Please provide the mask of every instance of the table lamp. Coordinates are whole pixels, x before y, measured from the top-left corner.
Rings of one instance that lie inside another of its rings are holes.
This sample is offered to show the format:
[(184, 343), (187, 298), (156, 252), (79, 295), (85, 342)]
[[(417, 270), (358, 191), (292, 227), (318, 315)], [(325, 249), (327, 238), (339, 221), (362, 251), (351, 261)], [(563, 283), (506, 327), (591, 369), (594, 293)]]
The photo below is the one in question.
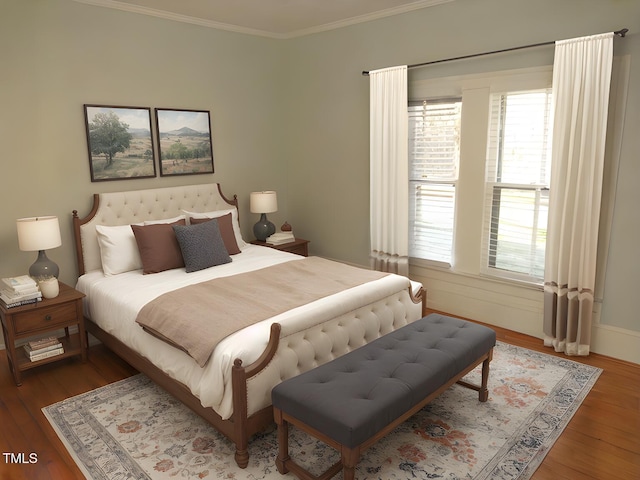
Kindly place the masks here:
[(254, 225), (253, 230), (256, 239), (265, 242), (266, 238), (275, 233), (275, 225), (267, 219), (266, 214), (278, 211), (277, 210), (277, 196), (275, 191), (263, 191), (259, 192), (252, 192), (250, 195), (250, 211), (253, 213), (259, 213), (261, 216), (259, 221)]
[(58, 218), (55, 216), (43, 216), (37, 217), (22, 218), (17, 220), (17, 228), (19, 247), (21, 251), (38, 251), (38, 255), (37, 259), (31, 266), (29, 270), (29, 275), (35, 279), (40, 279), (50, 277), (58, 277), (59, 273), (59, 269), (58, 265), (46, 256), (45, 250), (61, 246), (61, 238)]

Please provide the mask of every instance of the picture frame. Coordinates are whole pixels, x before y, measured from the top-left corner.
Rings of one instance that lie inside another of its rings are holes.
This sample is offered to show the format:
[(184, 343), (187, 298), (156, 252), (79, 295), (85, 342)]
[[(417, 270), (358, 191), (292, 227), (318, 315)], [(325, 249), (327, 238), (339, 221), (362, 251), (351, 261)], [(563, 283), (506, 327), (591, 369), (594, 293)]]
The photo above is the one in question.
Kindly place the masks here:
[(84, 104), (84, 110), (89, 160), (92, 182), (130, 179), (151, 178), (156, 176), (154, 145), (152, 139), (151, 112), (150, 108), (144, 107), (110, 106)]
[(205, 110), (192, 110), (161, 108), (155, 108), (157, 138), (159, 155), (160, 176), (190, 175), (201, 174), (214, 174), (214, 167), (210, 117), (210, 112)]

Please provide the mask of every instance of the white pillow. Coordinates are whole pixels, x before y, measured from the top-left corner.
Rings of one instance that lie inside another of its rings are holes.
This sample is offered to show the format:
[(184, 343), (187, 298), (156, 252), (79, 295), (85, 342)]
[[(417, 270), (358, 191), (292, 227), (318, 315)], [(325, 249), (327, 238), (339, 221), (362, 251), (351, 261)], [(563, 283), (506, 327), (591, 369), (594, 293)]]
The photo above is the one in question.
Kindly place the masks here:
[(186, 222), (186, 216), (184, 215), (180, 215), (169, 219), (163, 219), (159, 220), (147, 221), (144, 222), (144, 226), (158, 224), (164, 224), (173, 223), (177, 222), (181, 220), (185, 220)]
[(239, 225), (237, 208), (233, 208), (213, 211), (207, 212), (191, 212), (183, 210), (181, 211), (188, 216), (187, 217), (191, 218), (191, 217), (199, 219), (206, 218), (211, 218), (211, 219), (220, 217), (230, 213), (232, 214), (232, 223), (237, 245), (241, 249), (247, 246), (247, 243), (243, 240)]
[(142, 268), (142, 263), (137, 244), (132, 229), (130, 225), (118, 226), (112, 226), (96, 225), (96, 231), (100, 250), (103, 272), (108, 276)]

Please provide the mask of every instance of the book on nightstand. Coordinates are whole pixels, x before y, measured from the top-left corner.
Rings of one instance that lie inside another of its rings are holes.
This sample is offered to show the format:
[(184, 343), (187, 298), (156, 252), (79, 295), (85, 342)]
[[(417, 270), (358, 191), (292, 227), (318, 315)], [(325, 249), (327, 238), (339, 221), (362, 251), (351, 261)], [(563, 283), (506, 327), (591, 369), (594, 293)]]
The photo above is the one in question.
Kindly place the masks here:
[(4, 290), (0, 290), (0, 299), (4, 305), (8, 308), (24, 305), (36, 303), (42, 300), (42, 295), (40, 291), (34, 293), (24, 294), (17, 294)]
[(266, 243), (272, 245), (279, 245), (295, 241), (295, 237), (291, 231), (289, 232), (278, 232), (266, 238)]
[(60, 346), (61, 347), (50, 350), (42, 351), (44, 352), (30, 354), (28, 355), (31, 362), (35, 362), (43, 359), (48, 358), (59, 355), (64, 353), (64, 347)]
[(2, 278), (2, 283), (3, 281), (5, 287), (16, 292), (21, 292), (37, 290), (37, 283), (33, 278), (28, 275), (23, 275), (15, 277), (10, 277)]
[(4, 304), (8, 308), (35, 303), (42, 299), (42, 295), (35, 280), (27, 275), (16, 277), (3, 278), (0, 284), (0, 299)]
[(31, 357), (36, 356), (43, 353), (62, 348), (62, 342), (58, 342), (53, 344), (43, 347), (35, 349), (31, 348), (28, 344), (24, 345), (24, 349), (30, 358)]
[(64, 349), (62, 343), (57, 337), (51, 336), (28, 342), (23, 345), (24, 350), (28, 357), (32, 361), (37, 361), (46, 358), (64, 353)]
[(18, 300), (5, 300), (0, 294), (0, 300), (6, 308), (11, 308), (25, 305), (34, 304), (43, 300), (41, 295), (35, 298)]
[(26, 343), (30, 349), (35, 350), (53, 345), (60, 343), (59, 339), (54, 336), (48, 336), (50, 337), (45, 337), (30, 341)]

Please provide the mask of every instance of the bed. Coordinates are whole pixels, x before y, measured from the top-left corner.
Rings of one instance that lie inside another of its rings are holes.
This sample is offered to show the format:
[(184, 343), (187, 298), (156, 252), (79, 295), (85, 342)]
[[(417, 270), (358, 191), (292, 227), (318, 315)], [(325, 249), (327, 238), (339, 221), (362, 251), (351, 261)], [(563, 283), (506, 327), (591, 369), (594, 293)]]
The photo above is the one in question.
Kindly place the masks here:
[[(180, 292), (182, 288), (207, 282), (229, 282), (257, 274), (267, 268), (285, 268), (302, 264), (303, 257), (274, 249), (245, 242), (240, 232), (237, 196), (230, 199), (224, 196), (218, 183), (122, 192), (94, 194), (91, 211), (83, 218), (73, 211), (73, 224), (79, 276), (76, 288), (85, 294), (84, 309), (87, 331), (129, 363), (168, 391), (209, 422), (236, 445), (235, 461), (243, 469), (248, 463), (248, 446), (250, 437), (273, 423), (270, 391), (281, 381), (313, 368), (424, 316), (425, 294), (420, 284), (396, 275), (386, 275), (275, 314), (222, 338), (203, 366), (187, 351), (144, 329), (136, 321), (140, 313), (155, 299)], [(194, 218), (218, 218), (220, 226), (223, 217), (228, 220), (238, 249), (227, 263), (186, 273), (187, 268), (173, 268), (144, 274), (139, 264), (130, 262), (131, 236), (121, 237), (135, 226), (190, 221)]]

